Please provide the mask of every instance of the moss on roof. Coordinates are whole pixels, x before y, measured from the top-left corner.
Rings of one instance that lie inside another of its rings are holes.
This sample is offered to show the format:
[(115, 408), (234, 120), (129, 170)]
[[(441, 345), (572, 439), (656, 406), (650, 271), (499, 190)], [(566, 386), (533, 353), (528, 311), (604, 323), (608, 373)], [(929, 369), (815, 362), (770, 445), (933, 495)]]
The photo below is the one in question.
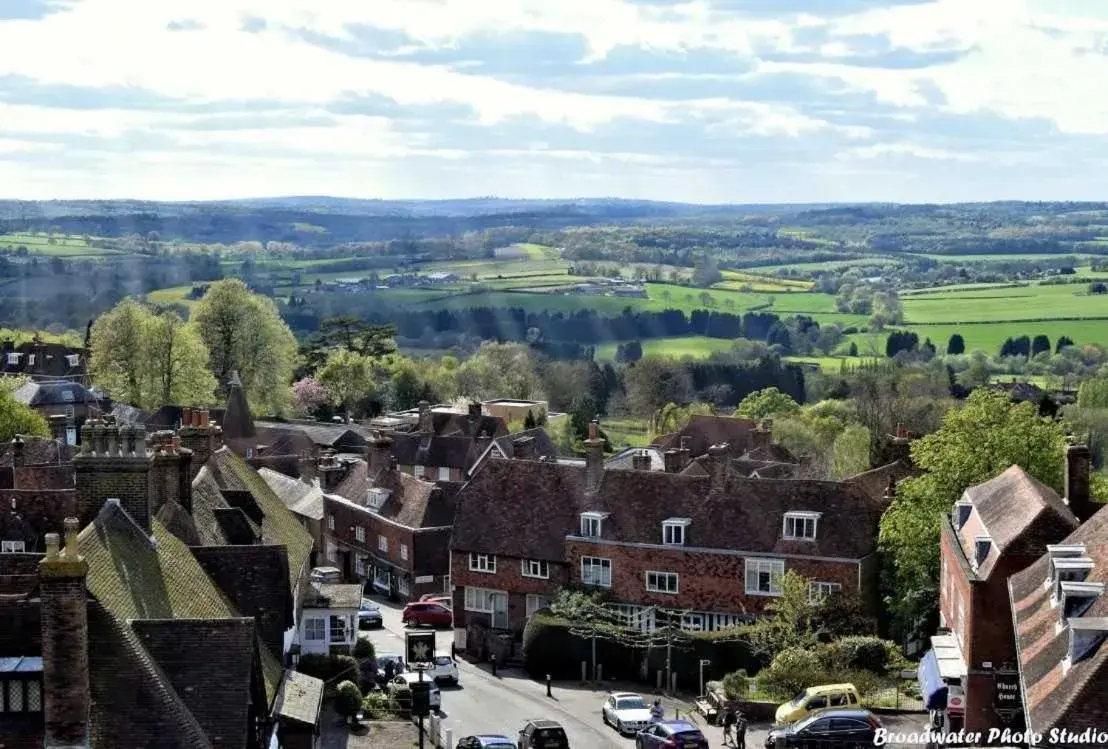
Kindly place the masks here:
[(153, 543), (117, 503), (107, 501), (94, 520), (79, 535), (78, 548), (89, 564), (87, 584), (90, 591), (118, 620), (184, 618), (213, 619), (238, 617), (237, 612), (201, 567), (187, 547), (156, 519), (153, 524), (154, 538)]

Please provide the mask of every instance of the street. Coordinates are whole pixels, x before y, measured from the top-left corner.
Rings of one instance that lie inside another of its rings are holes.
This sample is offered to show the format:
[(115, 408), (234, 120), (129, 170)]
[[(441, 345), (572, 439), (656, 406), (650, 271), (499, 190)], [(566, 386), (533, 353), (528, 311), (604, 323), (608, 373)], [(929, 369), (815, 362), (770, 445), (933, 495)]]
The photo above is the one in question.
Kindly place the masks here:
[[(459, 658), (458, 663), (460, 682), (459, 687), (442, 686), (442, 729), (451, 731), (454, 743), (464, 736), (481, 733), (501, 733), (514, 741), (525, 720), (536, 718), (548, 718), (562, 723), (573, 747), (632, 749), (634, 737), (622, 737), (601, 721), (601, 705), (611, 690), (624, 690), (624, 686), (612, 685), (605, 689), (562, 682), (554, 683), (551, 697), (546, 696), (545, 686), (517, 669), (499, 669), (497, 677), (492, 676), (487, 664), (475, 665)], [(401, 608), (375, 597), (381, 609), (384, 628), (361, 631), (360, 636), (369, 638), (378, 654), (404, 654), (404, 628), (400, 622)], [(924, 715), (908, 714), (904, 715), (881, 716), (882, 723), (893, 732), (919, 730), (925, 721)], [(752, 723), (748, 729), (746, 744), (753, 749), (763, 748), (770, 726), (765, 723)], [(697, 721), (712, 747), (723, 747), (722, 728), (706, 725), (702, 719)], [(436, 645), (440, 654), (449, 654), (453, 630), (441, 630), (436, 633)], [(685, 704), (662, 698), (667, 718), (673, 718), (678, 709), (685, 718)], [(651, 692), (640, 687), (628, 686), (625, 691), (638, 691), (649, 703), (656, 699)]]

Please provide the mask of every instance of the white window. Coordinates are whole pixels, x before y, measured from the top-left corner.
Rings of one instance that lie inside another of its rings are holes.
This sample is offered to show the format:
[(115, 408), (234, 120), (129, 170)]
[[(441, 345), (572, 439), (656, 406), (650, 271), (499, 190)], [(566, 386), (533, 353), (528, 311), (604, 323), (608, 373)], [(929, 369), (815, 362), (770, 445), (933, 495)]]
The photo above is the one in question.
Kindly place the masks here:
[(402, 576), (398, 578), (397, 584), (398, 592), (403, 596), (408, 596), (410, 593), (410, 589), (408, 579)]
[(326, 638), (326, 623), (324, 618), (306, 618), (304, 624), (305, 641), (324, 641)]
[(601, 587), (611, 587), (611, 575), (612, 567), (611, 560), (606, 558), (590, 557), (582, 557), (581, 562), (581, 578), (583, 584)]
[(400, 544), (400, 548), (399, 546), (401, 560), (406, 561), (408, 560), (408, 548), (407, 544)]
[(378, 535), (378, 547), (379, 551), (387, 553), (388, 551), (388, 538), (382, 535)]
[(602, 521), (607, 517), (607, 513), (589, 512), (581, 513), (581, 522), (580, 535), (583, 537), (600, 537), (602, 534)]
[(389, 490), (381, 488), (373, 487), (368, 490), (367, 502), (369, 507), (374, 510), (379, 510), (390, 495)]
[(418, 478), (423, 478), (425, 469), (423, 465), (415, 465), (413, 469), (413, 475)]
[(703, 614), (697, 613), (687, 613), (682, 615), (681, 624), (681, 628), (688, 631), (705, 631), (705, 618)]
[(809, 582), (808, 590), (809, 603), (820, 603), (829, 595), (836, 593), (841, 592), (842, 587), (840, 583), (820, 582)]
[(469, 558), (469, 569), (472, 571), (490, 573), (496, 573), (496, 559), (495, 555), (470, 553)]
[(0, 553), (21, 553), (25, 552), (25, 542), (21, 540), (16, 541), (0, 541)]
[(7, 361), (8, 365), (14, 366), (19, 364), (20, 359), (22, 355), (21, 353), (9, 353), (7, 357)]
[(335, 521), (334, 516), (329, 514), (327, 518), (327, 524), (329, 530), (334, 531), (335, 529)]
[(547, 560), (540, 560), (524, 559), (521, 564), (521, 572), (522, 576), (526, 577), (546, 579), (549, 578), (549, 568)]
[(345, 616), (333, 615), (329, 617), (330, 621), (330, 643), (343, 643), (347, 642), (347, 621)]
[(745, 562), (746, 572), (746, 593), (752, 595), (768, 595), (779, 596), (782, 592), (782, 586), (781, 582), (784, 572), (785, 560), (749, 558)]
[(549, 605), (549, 599), (543, 596), (535, 594), (527, 594), (526, 599), (526, 617), (529, 619), (539, 610)]
[(464, 602), (465, 610), (480, 613), (492, 613), (494, 609), (494, 598), (499, 595), (507, 595), (502, 591), (468, 586), (464, 588)]
[(691, 521), (685, 518), (673, 518), (663, 522), (662, 544), (666, 545), (684, 545), (687, 527)]
[(438, 481), (450, 481), (450, 467), (438, 467)]
[(811, 512), (790, 512), (785, 514), (783, 526), (783, 538), (788, 539), (803, 539), (810, 540), (816, 538), (817, 522), (821, 513)]
[(678, 573), (648, 571), (645, 573), (646, 581), (646, 590), (650, 592), (674, 594), (678, 593)]
[(355, 560), (355, 564), (356, 574), (360, 577), (364, 577), (365, 572), (364, 571), (365, 567), (364, 563), (364, 559), (360, 556), (356, 556)]
[(36, 355), (34, 354), (29, 354), (28, 357), (28, 366), (32, 366), (32, 368), (35, 364), (36, 359)]
[(326, 558), (331, 562), (337, 562), (337, 555), (335, 545), (329, 541), (325, 541), (325, 550)]
[(80, 354), (70, 354), (66, 356), (68, 363), (70, 367), (75, 367), (79, 365), (80, 359)]
[(361, 526), (357, 526), (355, 529), (355, 533), (356, 541), (363, 543), (365, 542), (365, 528)]

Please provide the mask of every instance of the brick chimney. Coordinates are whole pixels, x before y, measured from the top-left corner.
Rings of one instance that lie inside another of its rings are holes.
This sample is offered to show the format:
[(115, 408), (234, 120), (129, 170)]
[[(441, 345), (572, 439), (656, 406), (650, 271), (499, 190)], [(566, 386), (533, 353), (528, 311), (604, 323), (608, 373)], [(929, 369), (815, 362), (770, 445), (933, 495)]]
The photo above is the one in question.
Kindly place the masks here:
[(175, 501), (191, 514), (192, 508), (191, 477), (192, 452), (182, 447), (180, 437), (171, 430), (163, 430), (152, 434), (148, 440), (152, 455), (152, 464), (150, 474), (151, 512), (154, 516), (167, 501)]
[(345, 465), (339, 463), (333, 454), (326, 454), (320, 458), (317, 467), (317, 471), (322, 491), (326, 493), (333, 493), (341, 481), (345, 474), (346, 469)]
[(752, 433), (752, 443), (755, 448), (771, 446), (773, 440), (773, 420), (770, 418), (763, 418)]
[(663, 457), (665, 473), (680, 473), (683, 469), (681, 466), (680, 451), (676, 449), (671, 449), (664, 452)]
[(152, 509), (150, 479), (152, 460), (147, 452), (144, 427), (110, 425), (101, 420), (88, 420), (82, 428), (82, 442), (80, 451), (74, 458), (76, 504), (81, 527), (90, 523), (108, 499), (117, 497), (124, 511), (149, 535), (152, 531)]
[(423, 400), (418, 403), (419, 414), (418, 431), (423, 434), (429, 434), (433, 433), (433, 427), (432, 414), (429, 401)]
[(52, 438), (64, 444), (67, 437), (67, 427), (70, 426), (68, 417), (60, 414), (56, 414), (49, 417)]
[(394, 467), (392, 461), (392, 439), (386, 435), (378, 433), (372, 438), (370, 443), (369, 458), (369, 467), (371, 475), (376, 476), (382, 472), (391, 470)]
[(1064, 477), (1065, 501), (1075, 516), (1083, 522), (1092, 516), (1101, 506), (1091, 500), (1090, 480), (1091, 450), (1084, 444), (1069, 444), (1066, 449), (1065, 456)]
[(41, 603), (41, 627), (45, 732), (44, 749), (73, 749), (90, 746), (89, 726), (90, 694), (86, 576), (89, 564), (78, 553), (77, 537), (80, 526), (78, 518), (65, 518), (65, 544), (63, 550), (57, 533), (46, 533), (46, 555), (39, 563), (39, 591)]
[(898, 423), (893, 434), (888, 436), (886, 448), (886, 455), (888, 462), (902, 461), (906, 463), (911, 463), (910, 444), (911, 441), (908, 430)]
[(603, 453), (604, 449), (604, 440), (600, 437), (598, 421), (594, 420), (588, 425), (588, 439), (584, 441), (586, 457), (586, 483), (588, 491), (597, 491), (602, 481), (604, 467)]
[(471, 402), (468, 406), (468, 417), (470, 421), (477, 421), (483, 416), (483, 405), (479, 402)]
[(649, 453), (645, 450), (637, 450), (632, 457), (632, 469), (638, 471), (650, 471), (652, 462)]
[(710, 475), (711, 487), (714, 490), (722, 489), (726, 483), (729, 445), (726, 443), (719, 443), (709, 447), (706, 465)]
[(11, 440), (12, 454), (12, 464), (13, 468), (20, 468), (24, 466), (24, 440), (22, 436), (18, 434)]
[(210, 422), (210, 415), (208, 409), (194, 409), (186, 408), (182, 410), (181, 424), (178, 433), (182, 447), (190, 451), (191, 457), (189, 472), (189, 482), (191, 482), (208, 461), (210, 457), (221, 445), (221, 439), (219, 427)]

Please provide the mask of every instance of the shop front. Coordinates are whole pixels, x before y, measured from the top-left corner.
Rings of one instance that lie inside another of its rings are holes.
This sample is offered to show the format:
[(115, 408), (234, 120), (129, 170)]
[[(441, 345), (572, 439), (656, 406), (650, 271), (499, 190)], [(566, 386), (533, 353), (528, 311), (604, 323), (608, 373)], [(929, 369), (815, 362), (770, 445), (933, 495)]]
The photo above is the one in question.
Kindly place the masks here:
[[(931, 638), (932, 647), (921, 660), (918, 667), (917, 676), (925, 708), (928, 712), (930, 729), (935, 733), (948, 736), (957, 735), (964, 729), (966, 702), (963, 685), (967, 670), (956, 638), (952, 635), (936, 635)], [(954, 743), (944, 742), (941, 746), (956, 746)]]

